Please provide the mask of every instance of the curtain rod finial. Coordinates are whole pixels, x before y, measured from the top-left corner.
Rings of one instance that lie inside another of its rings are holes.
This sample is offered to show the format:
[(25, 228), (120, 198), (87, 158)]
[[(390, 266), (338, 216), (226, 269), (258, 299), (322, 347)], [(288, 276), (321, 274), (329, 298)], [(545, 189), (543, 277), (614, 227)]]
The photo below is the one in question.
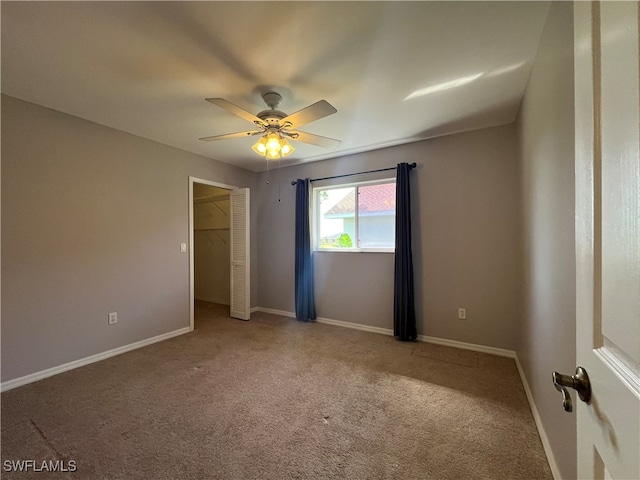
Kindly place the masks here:
[(291, 181), (291, 185), (296, 185), (297, 181)]

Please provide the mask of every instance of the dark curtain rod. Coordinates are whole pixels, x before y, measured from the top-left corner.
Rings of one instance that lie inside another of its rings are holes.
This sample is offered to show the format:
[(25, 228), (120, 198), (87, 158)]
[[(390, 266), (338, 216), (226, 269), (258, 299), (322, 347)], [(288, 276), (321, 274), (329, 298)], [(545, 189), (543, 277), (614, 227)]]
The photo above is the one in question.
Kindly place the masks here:
[[(310, 179), (310, 182), (339, 178), (352, 176), (364, 174), (380, 172), (385, 171), (396, 170), (397, 167), (390, 167), (386, 168), (368, 171), (339, 175), (314, 179)], [(410, 169), (416, 168), (417, 164), (415, 162), (409, 165)], [(294, 185), (298, 182), (294, 180), (295, 181), (291, 181), (291, 185)]]

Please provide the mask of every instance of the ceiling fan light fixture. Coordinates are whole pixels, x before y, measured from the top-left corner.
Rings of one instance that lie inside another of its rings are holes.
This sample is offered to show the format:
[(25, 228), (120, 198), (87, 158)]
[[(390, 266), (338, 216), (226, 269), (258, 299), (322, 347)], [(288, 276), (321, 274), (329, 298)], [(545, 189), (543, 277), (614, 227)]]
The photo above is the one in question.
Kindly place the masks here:
[(282, 139), (281, 146), (281, 153), (282, 157), (285, 157), (291, 154), (295, 150), (293, 146), (290, 145), (286, 139)]
[(281, 149), (280, 136), (275, 133), (269, 133), (266, 138), (267, 138), (266, 143), (266, 147), (268, 155), (273, 158), (277, 158), (278, 155)]
[(252, 148), (258, 155), (268, 157), (266, 158), (275, 159), (290, 155), (295, 149), (288, 143), (286, 139), (282, 138), (279, 134), (272, 132), (261, 137), (260, 139)]
[(257, 143), (253, 145), (252, 149), (259, 155), (264, 157), (267, 153), (267, 140), (266, 136), (264, 136), (260, 138), (260, 139)]

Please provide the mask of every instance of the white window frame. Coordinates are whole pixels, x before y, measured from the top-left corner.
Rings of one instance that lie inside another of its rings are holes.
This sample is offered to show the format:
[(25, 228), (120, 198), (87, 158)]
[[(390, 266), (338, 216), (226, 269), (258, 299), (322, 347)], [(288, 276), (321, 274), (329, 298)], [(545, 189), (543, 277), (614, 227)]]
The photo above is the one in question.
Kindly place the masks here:
[[(391, 177), (373, 180), (335, 184), (313, 187), (312, 196), (312, 224), (311, 229), (313, 249), (316, 252), (347, 253), (395, 253), (395, 246), (391, 248), (363, 248), (359, 247), (338, 249), (339, 248), (320, 248), (319, 243), (320, 226), (321, 216), (319, 206), (318, 194), (321, 191), (375, 185), (381, 184), (396, 183), (396, 177)], [(359, 221), (358, 202), (356, 198), (355, 207), (355, 225), (356, 237), (359, 237)], [(359, 243), (359, 238), (356, 238), (354, 242)]]

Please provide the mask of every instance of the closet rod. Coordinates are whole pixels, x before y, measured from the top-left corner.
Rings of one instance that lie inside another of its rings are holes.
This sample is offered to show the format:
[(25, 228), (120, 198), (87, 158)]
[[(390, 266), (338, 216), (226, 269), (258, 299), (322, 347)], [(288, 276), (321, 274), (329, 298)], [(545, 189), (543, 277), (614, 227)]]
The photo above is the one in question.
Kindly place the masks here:
[[(397, 167), (390, 167), (386, 168), (368, 171), (352, 173), (327, 177), (312, 179), (310, 179), (310, 182), (339, 178), (352, 176), (364, 174), (380, 172), (385, 171), (396, 170)], [(415, 162), (409, 165), (410, 169), (416, 168), (417, 164)], [(298, 181), (291, 181), (291, 185), (295, 185)]]

